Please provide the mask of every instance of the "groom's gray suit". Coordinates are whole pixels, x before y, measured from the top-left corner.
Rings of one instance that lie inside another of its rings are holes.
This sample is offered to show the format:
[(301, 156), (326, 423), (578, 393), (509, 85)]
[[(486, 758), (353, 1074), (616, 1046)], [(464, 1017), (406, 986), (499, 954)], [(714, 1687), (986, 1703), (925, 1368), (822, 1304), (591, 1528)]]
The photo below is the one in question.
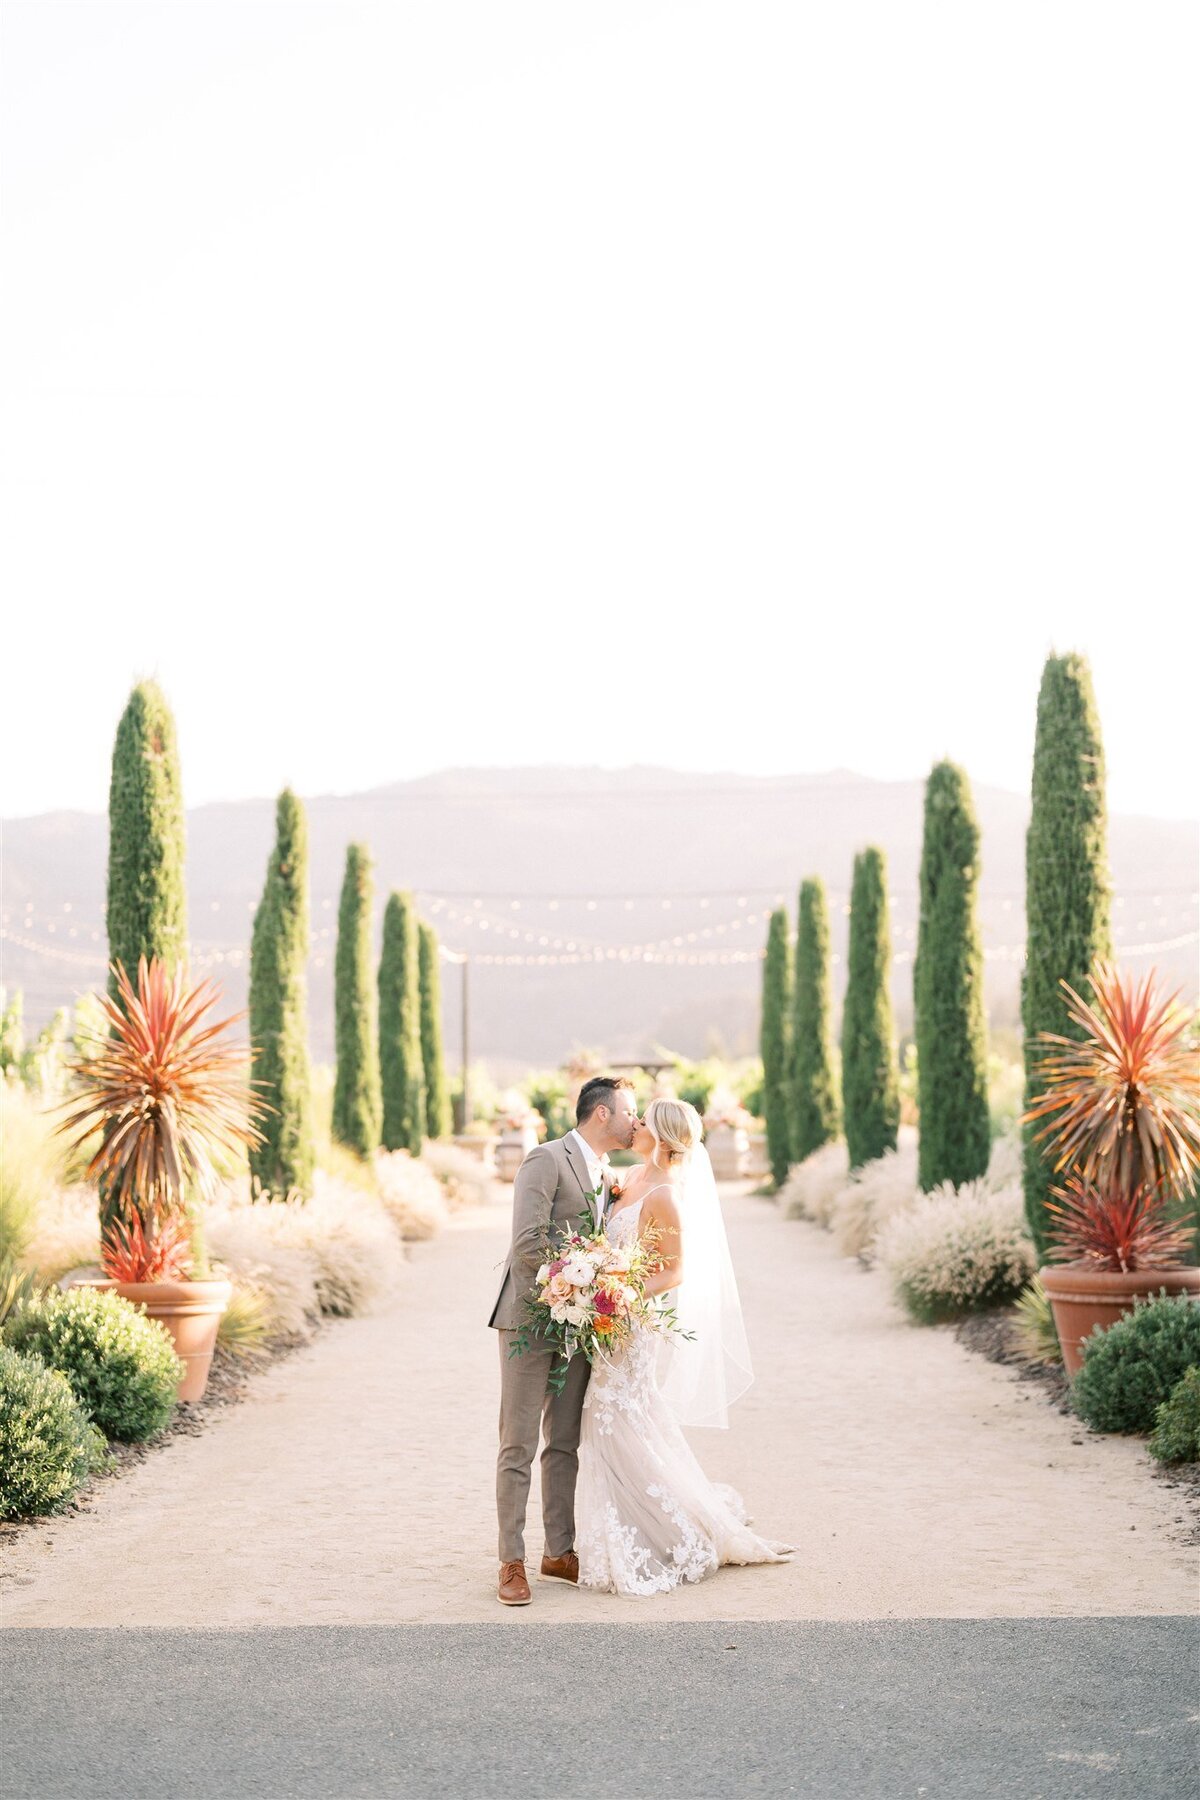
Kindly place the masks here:
[[(590, 1370), (584, 1356), (572, 1358), (563, 1392), (558, 1396), (547, 1386), (554, 1351), (533, 1338), (526, 1354), (509, 1357), (513, 1336), (528, 1323), (523, 1301), (534, 1293), (536, 1275), (547, 1241), (556, 1238), (564, 1226), (588, 1232), (595, 1228), (588, 1171), (580, 1145), (565, 1137), (536, 1146), (523, 1161), (514, 1183), (512, 1239), (500, 1291), (488, 1323), (499, 1333), (501, 1377), (497, 1495), (500, 1562), (525, 1561), (524, 1528), (532, 1464), (542, 1432), (542, 1506), (546, 1553), (561, 1558), (574, 1548), (574, 1503), (583, 1402)], [(608, 1203), (609, 1176), (606, 1168), (602, 1177), (604, 1206)]]

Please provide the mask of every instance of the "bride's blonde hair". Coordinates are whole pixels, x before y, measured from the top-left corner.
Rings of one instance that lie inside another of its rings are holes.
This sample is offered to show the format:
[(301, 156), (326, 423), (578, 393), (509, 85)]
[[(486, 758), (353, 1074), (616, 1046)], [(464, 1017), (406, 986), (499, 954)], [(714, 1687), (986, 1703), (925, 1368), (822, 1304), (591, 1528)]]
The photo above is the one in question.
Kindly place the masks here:
[(696, 1109), (688, 1102), (665, 1096), (651, 1100), (643, 1118), (655, 1141), (656, 1149), (660, 1146), (666, 1149), (671, 1164), (682, 1161), (702, 1139), (702, 1122)]

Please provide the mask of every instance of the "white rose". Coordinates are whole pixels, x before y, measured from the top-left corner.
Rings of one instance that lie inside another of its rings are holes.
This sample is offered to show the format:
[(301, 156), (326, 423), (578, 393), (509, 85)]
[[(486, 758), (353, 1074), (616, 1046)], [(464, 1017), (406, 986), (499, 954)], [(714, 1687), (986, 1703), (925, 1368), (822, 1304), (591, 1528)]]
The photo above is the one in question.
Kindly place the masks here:
[(589, 1315), (589, 1310), (587, 1306), (575, 1305), (568, 1304), (562, 1309), (567, 1323), (578, 1326), (585, 1323)]
[(565, 1279), (575, 1287), (584, 1287), (593, 1282), (595, 1273), (594, 1266), (584, 1260), (573, 1257), (567, 1261), (561, 1273)]
[(536, 1275), (535, 1280), (538, 1285), (544, 1284), (549, 1278), (550, 1264), (544, 1263), (539, 1269)]

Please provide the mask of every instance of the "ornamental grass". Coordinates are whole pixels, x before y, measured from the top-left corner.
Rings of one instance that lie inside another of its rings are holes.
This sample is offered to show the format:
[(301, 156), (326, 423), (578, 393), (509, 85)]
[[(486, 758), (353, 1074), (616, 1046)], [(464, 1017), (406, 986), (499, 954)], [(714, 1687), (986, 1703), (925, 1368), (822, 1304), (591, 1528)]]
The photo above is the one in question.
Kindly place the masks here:
[(995, 1193), (979, 1182), (956, 1188), (948, 1186), (920, 1198), (912, 1208), (891, 1219), (881, 1230), (875, 1246), (876, 1260), (889, 1276), (895, 1296), (917, 1323), (934, 1323), (1017, 1298), (1036, 1270), (1036, 1257), (1025, 1223), (1022, 1192), (1016, 1187)]
[(374, 1160), (380, 1198), (385, 1210), (403, 1239), (407, 1241), (424, 1241), (434, 1236), (448, 1222), (449, 1214), (444, 1186), (430, 1167), (404, 1150), (379, 1153)]

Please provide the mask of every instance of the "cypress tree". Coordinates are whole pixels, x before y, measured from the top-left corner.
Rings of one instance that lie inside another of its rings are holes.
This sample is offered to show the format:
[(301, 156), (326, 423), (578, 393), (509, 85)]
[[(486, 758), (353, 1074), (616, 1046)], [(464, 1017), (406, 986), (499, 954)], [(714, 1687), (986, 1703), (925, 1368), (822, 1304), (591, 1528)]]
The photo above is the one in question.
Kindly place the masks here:
[[(1082, 1030), (1068, 1018), (1059, 981), (1064, 978), (1081, 996), (1091, 998), (1090, 973), (1097, 960), (1111, 957), (1110, 908), (1104, 754), (1089, 665), (1081, 654), (1051, 655), (1045, 664), (1039, 693), (1032, 777), (1032, 804), (1026, 842), (1026, 958), (1022, 981), (1022, 1017), (1026, 1061), (1025, 1106), (1043, 1090), (1037, 1035), (1046, 1030), (1078, 1039)], [(1048, 1221), (1043, 1208), (1051, 1186), (1059, 1180), (1034, 1137), (1039, 1125), (1025, 1126), (1023, 1170), (1026, 1216), (1038, 1254), (1046, 1254)]]
[[(160, 958), (171, 973), (187, 956), (187, 917), (185, 879), (185, 820), (175, 726), (172, 714), (158, 683), (147, 679), (134, 687), (117, 727), (111, 766), (106, 920), (110, 961), (120, 961), (135, 984), (139, 956)], [(118, 987), (110, 972), (109, 991), (115, 998)]]
[(793, 1031), (793, 1156), (798, 1162), (837, 1137), (840, 1129), (840, 1101), (831, 1038), (830, 933), (826, 893), (823, 881), (816, 876), (802, 882), (799, 899), (799, 924), (795, 963), (795, 997)]
[(331, 1127), (336, 1138), (365, 1157), (375, 1150), (380, 1142), (382, 1106), (377, 1034), (377, 996), (372, 974), (372, 932), (373, 884), (369, 851), (365, 844), (348, 845), (340, 902), (335, 972), (335, 1024), (336, 1070)]
[(957, 1186), (985, 1174), (989, 1162), (990, 1132), (987, 1091), (987, 1036), (983, 988), (983, 954), (977, 912), (980, 835), (967, 776), (961, 768), (946, 759), (934, 767), (926, 784), (918, 936), (913, 983), (919, 1117), (918, 1180), (926, 1192), (946, 1180)]
[(419, 960), (421, 1040), (425, 1085), (428, 1136), (439, 1139), (450, 1133), (450, 1105), (443, 1053), (439, 941), (433, 927), (422, 921), (419, 930)]
[(259, 1095), (272, 1110), (259, 1122), (266, 1141), (249, 1149), (252, 1187), (280, 1197), (295, 1189), (306, 1196), (312, 1192), (314, 1157), (310, 1064), (308, 1052), (306, 970), (309, 942), (308, 824), (302, 804), (290, 788), (285, 788), (276, 802), (276, 836), (252, 930), (249, 993), (249, 1031), (256, 1053), (252, 1073)]
[(779, 907), (772, 913), (769, 925), (762, 984), (761, 1049), (764, 1071), (764, 1104), (768, 1157), (777, 1187), (786, 1180), (791, 1161), (791, 1071), (790, 1062), (791, 988), (791, 950), (786, 909)]
[(849, 971), (843, 1010), (841, 1041), (845, 1133), (852, 1170), (896, 1147), (900, 1112), (898, 1066), (890, 988), (891, 943), (886, 890), (886, 859), (883, 851), (874, 845), (856, 855), (853, 873), (848, 957)]
[(417, 916), (411, 894), (391, 893), (384, 912), (382, 950), (378, 974), (379, 1016), (379, 1055), (382, 1085), (382, 1142), (388, 1150), (402, 1149), (419, 1156), (425, 1132), (425, 1087), (422, 1060)]

